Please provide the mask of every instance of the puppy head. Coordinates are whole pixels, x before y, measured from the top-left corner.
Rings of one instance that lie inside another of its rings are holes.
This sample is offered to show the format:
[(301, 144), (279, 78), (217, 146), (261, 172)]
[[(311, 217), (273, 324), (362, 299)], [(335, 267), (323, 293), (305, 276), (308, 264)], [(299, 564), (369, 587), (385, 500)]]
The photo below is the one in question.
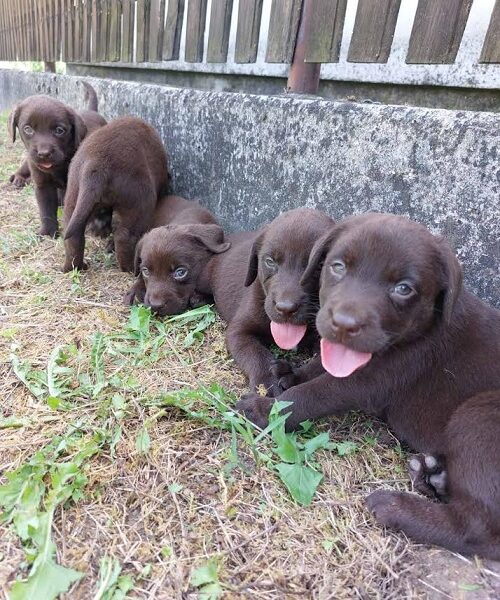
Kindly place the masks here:
[(307, 289), (301, 287), (300, 281), (308, 263), (310, 252), (318, 238), (334, 224), (333, 220), (325, 214), (312, 209), (300, 208), (283, 213), (263, 229), (252, 248), (245, 285), (260, 285), (265, 295), (264, 309), (271, 322), (271, 331), (278, 346), (287, 349), (295, 347), (305, 335), (307, 324), (313, 321), (317, 307), (317, 286), (312, 285)]
[(42, 172), (49, 173), (61, 166), (67, 166), (87, 132), (86, 126), (80, 116), (71, 109), (59, 101), (47, 96), (30, 96), (15, 107), (9, 116), (8, 129), (14, 142), (17, 130), (27, 150), (31, 163)]
[(332, 228), (316, 245), (311, 254), (309, 265), (303, 279), (304, 285), (323, 261), (320, 280), (320, 308), (316, 321), (318, 331), (322, 339), (322, 354), (324, 367), (335, 376), (347, 376), (368, 362), (373, 354), (411, 342), (427, 334), (438, 320), (446, 324), (450, 322), (456, 301), (461, 290), (462, 272), (457, 259), (445, 241), (434, 236), (422, 225), (394, 215), (366, 214), (349, 218)]
[(211, 224), (194, 224), (190, 225), (169, 225), (156, 228), (147, 233), (137, 244), (135, 258), (135, 274), (143, 278), (146, 289), (144, 304), (150, 307), (160, 316), (178, 314), (189, 308), (190, 297), (196, 292), (196, 285), (203, 269), (212, 255), (224, 252), (229, 249), (230, 243), (224, 241), (223, 229), (219, 226)]

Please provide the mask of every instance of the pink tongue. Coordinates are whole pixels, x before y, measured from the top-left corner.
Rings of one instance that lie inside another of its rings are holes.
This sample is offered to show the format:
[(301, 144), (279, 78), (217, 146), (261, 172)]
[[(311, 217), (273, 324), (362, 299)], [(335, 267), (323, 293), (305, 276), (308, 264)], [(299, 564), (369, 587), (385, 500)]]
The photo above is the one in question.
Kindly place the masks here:
[(321, 348), (321, 354), (322, 364), (325, 370), (335, 377), (346, 377), (350, 375), (356, 370), (369, 362), (372, 356), (371, 353), (358, 352), (348, 348), (342, 344), (334, 343), (322, 338), (320, 342)]
[(275, 342), (280, 348), (288, 350), (295, 348), (304, 336), (306, 332), (307, 326), (305, 325), (296, 325), (288, 323), (281, 323), (271, 322), (271, 332)]

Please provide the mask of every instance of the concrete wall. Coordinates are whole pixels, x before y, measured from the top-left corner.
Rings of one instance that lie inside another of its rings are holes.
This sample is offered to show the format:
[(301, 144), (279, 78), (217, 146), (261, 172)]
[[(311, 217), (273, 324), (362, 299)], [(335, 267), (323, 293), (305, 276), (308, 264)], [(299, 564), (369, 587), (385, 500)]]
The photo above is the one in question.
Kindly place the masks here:
[[(90, 79), (99, 94), (101, 111), (108, 118), (126, 114), (137, 115), (152, 123), (159, 131), (171, 155), (174, 191), (191, 198), (198, 198), (216, 213), (229, 229), (256, 227), (284, 210), (302, 205), (320, 208), (339, 218), (350, 213), (371, 210), (405, 214), (446, 235), (455, 247), (464, 265), (467, 284), (483, 298), (500, 307), (500, 173), (498, 165), (499, 115), (490, 113), (462, 112), (417, 108), (346, 103), (286, 96), (262, 96), (206, 92), (108, 80)], [(66, 76), (0, 71), (0, 109), (10, 108), (16, 101), (34, 93), (49, 93), (74, 106), (82, 106), (82, 91), (76, 79)]]

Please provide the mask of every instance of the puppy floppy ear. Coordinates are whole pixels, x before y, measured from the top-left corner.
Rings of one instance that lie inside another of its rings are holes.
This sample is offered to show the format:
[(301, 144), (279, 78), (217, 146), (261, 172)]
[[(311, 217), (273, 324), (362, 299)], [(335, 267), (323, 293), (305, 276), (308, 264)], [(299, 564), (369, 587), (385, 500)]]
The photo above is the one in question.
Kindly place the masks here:
[(136, 245), (134, 259), (134, 274), (136, 277), (139, 276), (140, 272), (141, 259), (140, 256), (142, 248), (143, 241), (142, 237), (137, 243)]
[(329, 250), (332, 243), (339, 233), (337, 225), (321, 236), (315, 243), (311, 251), (306, 269), (303, 274), (300, 282), (301, 286), (307, 289), (308, 288), (316, 285), (319, 277), (319, 273), (322, 267), (322, 264)]
[(244, 285), (248, 287), (254, 282), (257, 276), (258, 272), (258, 257), (262, 244), (265, 232), (266, 227), (255, 240), (252, 247), (249, 260), (247, 273)]
[(462, 268), (455, 253), (453, 251), (447, 241), (443, 238), (438, 238), (438, 246), (440, 254), (440, 260), (442, 268), (442, 283), (443, 287), (442, 291), (444, 295), (442, 302), (442, 313), (446, 324), (450, 324), (452, 319), (452, 314), (457, 300), (462, 290), (463, 274)]
[(220, 226), (213, 224), (205, 224), (203, 225), (194, 225), (189, 227), (190, 232), (195, 239), (211, 252), (215, 254), (219, 254), (228, 250), (231, 246), (231, 242), (224, 242), (224, 231)]
[(18, 122), (21, 109), (20, 104), (15, 105), (8, 118), (7, 128), (12, 140), (12, 142), (16, 142), (16, 130), (18, 126)]
[(76, 112), (72, 111), (68, 111), (69, 119), (72, 125), (73, 131), (73, 138), (74, 148), (77, 149), (87, 134), (87, 128), (83, 120)]

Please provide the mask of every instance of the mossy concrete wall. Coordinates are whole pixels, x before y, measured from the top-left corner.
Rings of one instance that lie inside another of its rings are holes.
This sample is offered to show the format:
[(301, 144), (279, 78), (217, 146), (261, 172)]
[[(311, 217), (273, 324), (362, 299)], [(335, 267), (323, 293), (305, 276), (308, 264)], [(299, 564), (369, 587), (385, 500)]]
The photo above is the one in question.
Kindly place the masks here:
[[(467, 284), (482, 297), (500, 307), (500, 175), (498, 156), (500, 115), (492, 113), (439, 110), (422, 108), (344, 103), (312, 98), (207, 92), (112, 80), (88, 79), (97, 90), (101, 112), (108, 118), (129, 114), (140, 116), (154, 125), (160, 133), (171, 157), (173, 189), (189, 198), (197, 198), (217, 214), (228, 230), (255, 228), (285, 210), (303, 205), (325, 210), (337, 218), (363, 211), (387, 211), (406, 215), (447, 236), (464, 264)], [(7, 109), (26, 96), (38, 93), (49, 93), (76, 107), (83, 107), (83, 93), (76, 77), (0, 70), (0, 109)]]

